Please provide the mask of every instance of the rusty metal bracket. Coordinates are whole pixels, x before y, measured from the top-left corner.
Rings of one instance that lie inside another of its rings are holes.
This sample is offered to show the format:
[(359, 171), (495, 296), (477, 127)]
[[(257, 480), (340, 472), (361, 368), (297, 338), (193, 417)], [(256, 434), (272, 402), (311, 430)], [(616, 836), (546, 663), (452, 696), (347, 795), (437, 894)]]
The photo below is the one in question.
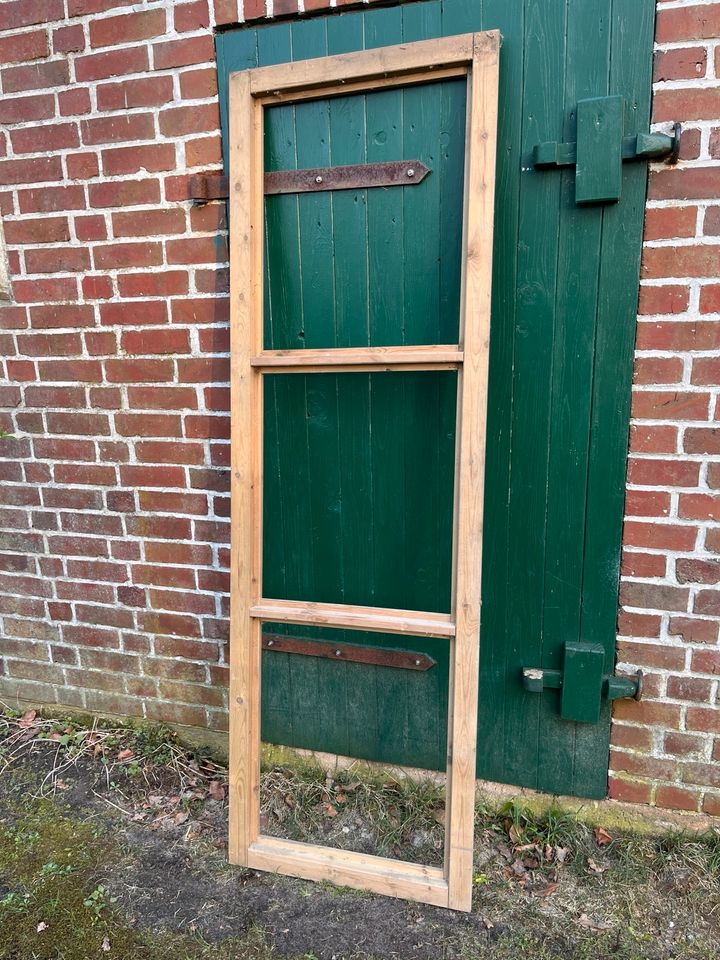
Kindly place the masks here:
[[(264, 194), (269, 195), (399, 186), (416, 186), (432, 171), (419, 160), (408, 160), (365, 164), (266, 172), (264, 179)], [(188, 183), (189, 198), (201, 204), (216, 200), (227, 199), (229, 195), (229, 178), (223, 175), (195, 174), (190, 177)]]
[(429, 167), (417, 160), (398, 161), (269, 172), (265, 174), (264, 190), (266, 195), (334, 190), (359, 189), (376, 187), (411, 186), (419, 184), (430, 172)]
[(304, 638), (268, 633), (263, 633), (262, 646), (264, 650), (325, 658), (349, 662), (421, 671), (426, 671), (435, 666), (436, 661), (424, 653), (359, 645), (348, 643), (331, 643)]

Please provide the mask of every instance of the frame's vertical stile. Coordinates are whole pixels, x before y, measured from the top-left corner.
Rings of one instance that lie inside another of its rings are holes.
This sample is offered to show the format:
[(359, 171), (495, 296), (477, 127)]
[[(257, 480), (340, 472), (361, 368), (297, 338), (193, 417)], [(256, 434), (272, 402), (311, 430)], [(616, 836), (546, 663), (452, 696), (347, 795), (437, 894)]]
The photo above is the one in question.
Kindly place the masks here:
[(482, 540), (483, 522), (491, 279), (498, 82), (498, 49), (482, 35), (476, 35), (469, 86), (466, 152), (463, 286), (461, 298), (461, 340), (464, 350), (464, 362), (458, 376), (454, 588), (453, 608), (456, 629), (451, 660), (448, 736), (447, 828), (445, 854), (450, 908), (467, 910), (471, 908), (480, 628)]
[(261, 381), (249, 363), (258, 346), (257, 327), (262, 315), (262, 251), (262, 154), (258, 165), (257, 144), (262, 145), (262, 112), (252, 99), (248, 72), (233, 74), (230, 79), (230, 219), (234, 227), (230, 261), (233, 283), (231, 295), (231, 493), (231, 607), (230, 739), (229, 743), (231, 808), (229, 830), (229, 856), (234, 863), (246, 863), (249, 846), (259, 832), (259, 756), (260, 734), (259, 703), (260, 658), (260, 625), (250, 617), (250, 608), (259, 594), (258, 583), (257, 542), (262, 537), (261, 526), (259, 467), (262, 455), (261, 398)]
[[(491, 31), (245, 71), (230, 76), (230, 130), (232, 507), (230, 725), (230, 861), (310, 879), (325, 879), (461, 910), (471, 909), (473, 829), (479, 650), (481, 552), (485, 448), (499, 34)], [(319, 351), (309, 358), (302, 351), (263, 351), (263, 237), (264, 207), (263, 104), (342, 95), (349, 88), (371, 90), (434, 79), (433, 67), (441, 74), (468, 75), (468, 92), (460, 345), (431, 345), (420, 348), (390, 347)], [(263, 378), (264, 373), (325, 372), (361, 369), (394, 370), (458, 368), (458, 399), (453, 558), (453, 608), (452, 615), (262, 598), (262, 542)], [(341, 624), (348, 628), (449, 637), (451, 641), (445, 869), (441, 869), (259, 836), (261, 622), (268, 617), (286, 622)]]

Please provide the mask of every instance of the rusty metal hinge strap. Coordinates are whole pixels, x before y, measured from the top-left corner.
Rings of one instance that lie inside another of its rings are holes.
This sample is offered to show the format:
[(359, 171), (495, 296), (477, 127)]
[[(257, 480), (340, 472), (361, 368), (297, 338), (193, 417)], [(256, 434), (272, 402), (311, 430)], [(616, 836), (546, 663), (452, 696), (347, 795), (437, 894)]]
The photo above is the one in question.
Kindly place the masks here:
[[(399, 186), (413, 186), (419, 184), (431, 171), (423, 162), (416, 160), (387, 162), (267, 172), (264, 179), (264, 194), (269, 195)], [(223, 175), (196, 174), (189, 178), (188, 187), (189, 197), (199, 203), (228, 198), (229, 192), (229, 178)]]
[(262, 644), (264, 650), (325, 658), (341, 661), (421, 671), (426, 671), (435, 665), (436, 661), (424, 653), (347, 643), (333, 643), (277, 634), (263, 633)]

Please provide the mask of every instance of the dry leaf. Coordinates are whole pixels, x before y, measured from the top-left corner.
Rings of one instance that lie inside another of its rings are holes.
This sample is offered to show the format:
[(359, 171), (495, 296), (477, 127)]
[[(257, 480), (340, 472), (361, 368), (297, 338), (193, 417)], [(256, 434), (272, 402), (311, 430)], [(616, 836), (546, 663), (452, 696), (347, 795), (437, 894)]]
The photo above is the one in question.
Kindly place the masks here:
[(566, 860), (570, 851), (568, 847), (557, 846), (555, 849), (555, 858), (558, 863), (565, 863)]
[(103, 937), (101, 945), (101, 949), (105, 952), (109, 952), (111, 949), (111, 945), (107, 935)]
[(333, 805), (326, 801), (322, 805), (325, 811), (327, 816), (332, 818), (336, 816), (338, 812)]
[(173, 820), (176, 825), (180, 825), (184, 823), (188, 820), (188, 813), (184, 812), (178, 812), (173, 816)]
[(511, 841), (515, 844), (519, 844), (522, 840), (522, 836), (520, 832), (517, 828), (515, 824), (512, 824), (508, 831), (508, 835)]
[(437, 808), (434, 813), (434, 818), (437, 823), (444, 826), (446, 819), (446, 813), (445, 808)]
[(599, 827), (600, 828), (595, 828), (594, 833), (597, 844), (602, 847), (609, 845), (613, 839), (611, 835), (604, 829)]
[(132, 759), (134, 756), (134, 752), (130, 749), (123, 749), (118, 753), (116, 758), (118, 762), (123, 762)]
[(46, 930), (48, 925), (44, 922), (39, 922), (36, 929), (38, 933), (42, 932), (42, 931)]
[(337, 803), (342, 804), (346, 802), (347, 798), (345, 794), (341, 792), (335, 794), (335, 799)]
[(551, 896), (555, 893), (558, 888), (558, 882), (548, 884), (543, 888), (535, 891), (535, 894), (540, 897), (546, 898)]
[(32, 726), (36, 718), (37, 714), (36, 710), (29, 710), (24, 713), (22, 717), (18, 721), (18, 725), (22, 728), (28, 728)]
[(586, 929), (600, 932), (612, 929), (612, 924), (591, 917), (583, 912), (575, 922)]
[(225, 797), (225, 790), (219, 781), (213, 780), (208, 785), (208, 791), (211, 798), (222, 803)]
[(588, 858), (587, 863), (589, 872), (597, 874), (601, 874), (610, 869), (609, 865), (601, 865), (596, 862), (593, 858)]

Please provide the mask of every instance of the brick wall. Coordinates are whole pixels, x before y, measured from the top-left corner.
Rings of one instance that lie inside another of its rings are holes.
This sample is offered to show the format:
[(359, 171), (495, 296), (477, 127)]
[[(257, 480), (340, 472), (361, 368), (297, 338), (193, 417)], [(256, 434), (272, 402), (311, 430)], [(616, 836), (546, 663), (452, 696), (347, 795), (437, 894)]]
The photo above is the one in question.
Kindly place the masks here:
[[(227, 670), (228, 417), (227, 244), (222, 203), (193, 208), (187, 197), (188, 172), (220, 169), (220, 142), (212, 30), (220, 24), (297, 10), (296, 0), (216, 0), (171, 3), (167, 0), (4, 0), (0, 18), (0, 199), (16, 303), (0, 308), (0, 356), (5, 357), (0, 392), (0, 426), (14, 437), (0, 441), (0, 535), (1, 695), (224, 729)], [(717, 707), (720, 517), (720, 424), (714, 426), (720, 371), (720, 116), (717, 74), (720, 3), (660, 2), (655, 116), (659, 130), (678, 119), (686, 126), (681, 164), (652, 170), (641, 294), (619, 645), (622, 668), (642, 667), (648, 673), (644, 703), (620, 702), (614, 712), (611, 795), (674, 807), (720, 812), (720, 711)], [(326, 0), (305, 0), (304, 10), (326, 7)]]
[(658, 6), (653, 117), (658, 130), (667, 130), (669, 121), (682, 120), (684, 130), (681, 160), (677, 167), (653, 166), (650, 176), (640, 296), (627, 496), (618, 656), (622, 667), (646, 671), (644, 702), (620, 701), (614, 707), (610, 791), (613, 797), (720, 815), (720, 648), (718, 638), (720, 603), (720, 231), (720, 3), (660, 2)]

